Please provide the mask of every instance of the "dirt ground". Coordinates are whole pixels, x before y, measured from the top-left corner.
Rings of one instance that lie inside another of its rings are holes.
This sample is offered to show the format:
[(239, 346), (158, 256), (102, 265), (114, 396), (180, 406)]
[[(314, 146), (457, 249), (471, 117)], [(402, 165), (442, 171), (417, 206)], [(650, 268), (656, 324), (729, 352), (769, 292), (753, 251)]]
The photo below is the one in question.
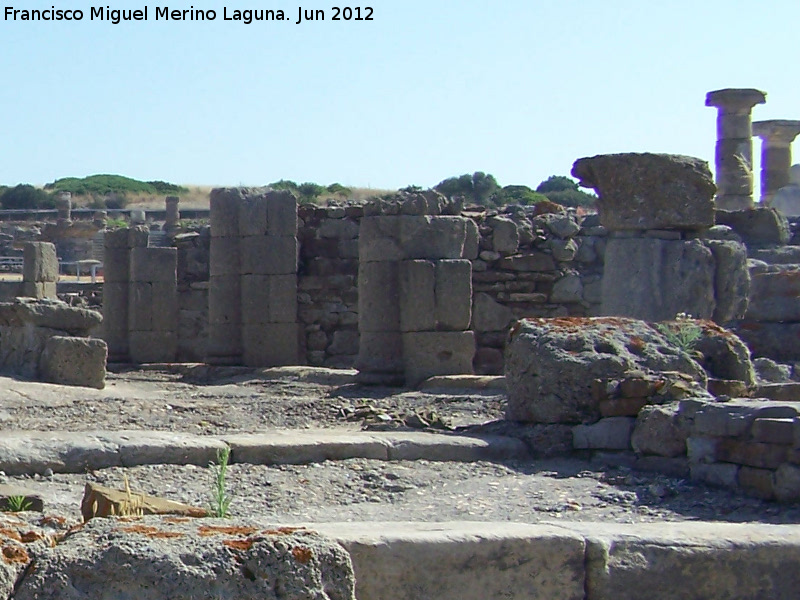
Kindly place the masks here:
[[(579, 458), (556, 458), (526, 461), (461, 463), (420, 461), (387, 462), (359, 459), (298, 466), (230, 465), (227, 486), (234, 499), (230, 508), (234, 516), (263, 516), (272, 521), (434, 521), (465, 520), (533, 522), (560, 520), (579, 521), (644, 522), (697, 520), (743, 522), (800, 523), (800, 506), (783, 506), (696, 484), (687, 480), (609, 467)], [(212, 372), (200, 367), (183, 369), (183, 373), (137, 370), (109, 374), (106, 390), (62, 387), (0, 378), (0, 437), (3, 430), (93, 430), (144, 429), (209, 434), (264, 431), (279, 428), (391, 429), (400, 428), (443, 430), (501, 420), (506, 396), (501, 392), (452, 390), (442, 393), (358, 387), (348, 381), (352, 373), (315, 372), (301, 369), (280, 374), (232, 369)], [(207, 467), (157, 465), (124, 469), (112, 468), (76, 475), (0, 476), (0, 483), (13, 483), (42, 494), (50, 509), (77, 518), (80, 499), (87, 480), (122, 488), (124, 472), (133, 490), (202, 506), (209, 504), (212, 474)]]

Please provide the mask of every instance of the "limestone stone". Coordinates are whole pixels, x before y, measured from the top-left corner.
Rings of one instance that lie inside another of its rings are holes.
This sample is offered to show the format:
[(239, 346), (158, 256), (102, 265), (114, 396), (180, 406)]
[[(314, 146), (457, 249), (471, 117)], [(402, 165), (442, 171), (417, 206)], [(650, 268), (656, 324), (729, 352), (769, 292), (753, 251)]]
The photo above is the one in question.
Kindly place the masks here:
[(553, 259), (552, 255), (540, 252), (534, 252), (534, 253), (518, 255), (502, 259), (499, 265), (501, 269), (506, 269), (519, 272), (547, 272), (556, 270), (556, 265)]
[(534, 219), (534, 224), (542, 226), (553, 235), (561, 239), (568, 239), (577, 235), (580, 230), (580, 226), (577, 222), (573, 213), (556, 212), (539, 215)]
[(762, 357), (752, 361), (757, 374), (757, 378), (760, 383), (788, 383), (791, 379), (791, 367), (787, 365), (782, 365), (771, 359)]
[(624, 154), (604, 155), (580, 159), (573, 166), (572, 175), (579, 179), (581, 186), (595, 188), (599, 197), (598, 205), (602, 225), (610, 230), (684, 229), (693, 230), (708, 228), (714, 225), (714, 208), (713, 197), (716, 190), (710, 171), (706, 162), (696, 158), (676, 155), (628, 153)]
[(776, 499), (781, 502), (796, 502), (800, 501), (800, 467), (786, 463), (779, 466), (775, 473), (774, 488)]
[(478, 258), (480, 237), (478, 226), (472, 219), (465, 220), (466, 234), (463, 255), (462, 253), (462, 258), (469, 260), (474, 260)]
[(754, 357), (768, 357), (781, 362), (800, 361), (800, 323), (775, 323), (748, 321), (738, 323), (734, 329), (736, 333), (749, 347)]
[(23, 280), (33, 282), (55, 282), (58, 280), (59, 268), (55, 245), (45, 242), (29, 242), (24, 244), (23, 249)]
[[(118, 248), (105, 246), (104, 251), (103, 262), (104, 284), (113, 283), (127, 283), (129, 280), (129, 267), (130, 253), (127, 247)], [(116, 232), (107, 232), (107, 234)], [(127, 234), (124, 239), (127, 240)]]
[[(436, 267), (433, 261), (416, 260), (401, 262), (399, 268), (399, 298), (400, 330), (404, 332), (417, 331), (431, 331), (435, 329), (437, 316), (436, 308), (437, 304), (436, 291)], [(367, 294), (367, 298), (374, 294), (379, 294), (386, 290), (375, 290), (369, 289), (361, 292)], [(365, 266), (365, 271), (376, 270), (376, 266)], [(381, 307), (382, 312), (389, 312), (389, 307)], [(396, 267), (382, 267), (382, 269), (393, 269)], [(369, 327), (369, 320), (363, 327)], [(383, 266), (387, 263), (377, 263)], [(360, 290), (365, 289), (360, 285)]]
[(713, 464), (699, 463), (690, 463), (690, 478), (694, 481), (699, 481), (716, 487), (733, 488), (738, 488), (738, 474), (740, 467), (734, 464), (718, 463)]
[(240, 236), (239, 227), (239, 208), (248, 193), (247, 188), (214, 188), (210, 194), (210, 217), (212, 238), (227, 237), (236, 237)]
[(597, 419), (599, 415), (598, 400), (592, 397), (591, 389), (593, 380), (621, 378), (627, 371), (638, 370), (647, 372), (678, 371), (686, 374), (705, 385), (706, 376), (701, 367), (687, 355), (671, 346), (662, 334), (641, 321), (623, 318), (586, 318), (526, 319), (515, 324), (506, 351), (506, 375), (509, 393), (506, 418), (510, 420), (537, 423), (579, 423)]
[(293, 274), (286, 275), (242, 275), (241, 282), (242, 305), (241, 311), (243, 324), (258, 323), (293, 323), (297, 321), (297, 275)]
[(130, 255), (130, 282), (175, 282), (177, 275), (177, 248), (133, 248)]
[(644, 238), (611, 238), (605, 252), (605, 268), (602, 283), (602, 303), (601, 310), (603, 314), (631, 317), (652, 321), (661, 321), (673, 318), (679, 313), (687, 313), (699, 318), (711, 318), (716, 307), (715, 292), (715, 262), (712, 252), (699, 240), (674, 241)]
[(494, 251), (503, 254), (515, 254), (519, 245), (519, 234), (517, 226), (511, 218), (498, 216), (488, 219), (487, 223), (492, 229), (492, 247)]
[(774, 208), (754, 208), (745, 210), (716, 210), (716, 224), (721, 225), (726, 225), (732, 228), (742, 239), (749, 249), (761, 246), (778, 245), (787, 245), (790, 235), (788, 223), (785, 216)]
[(298, 364), (299, 356), (299, 329), (297, 323), (273, 323), (245, 324), (242, 333), (242, 349), (243, 361), (246, 366), (261, 367), (268, 367)]
[(53, 336), (47, 340), (41, 356), (39, 366), (42, 378), (46, 381), (53, 383), (97, 388), (102, 390), (105, 386), (107, 347), (105, 342), (99, 339), (58, 336)]
[(752, 269), (750, 274), (751, 278), (751, 291), (748, 309), (745, 318), (752, 321), (767, 322), (795, 322), (800, 321), (800, 304), (797, 300), (800, 295), (800, 265), (773, 265), (763, 269)]
[(574, 260), (578, 251), (578, 245), (574, 239), (553, 239), (549, 241), (548, 246), (551, 250), (554, 259), (559, 262), (570, 262)]
[(359, 331), (392, 332), (400, 332), (400, 301), (401, 297), (400, 274), (400, 267), (398, 262), (362, 262), (359, 266), (359, 278), (358, 282), (359, 326)]
[(618, 450), (629, 450), (631, 445), (631, 436), (636, 420), (628, 417), (611, 417), (601, 419), (592, 425), (579, 425), (573, 428), (573, 446), (577, 449)]
[(76, 599), (74, 586), (64, 582), (80, 582), (81, 595), (102, 600), (117, 598), (137, 598), (183, 600), (213, 596), (228, 600), (276, 600), (280, 598), (328, 598), (340, 600), (355, 600), (355, 583), (351, 561), (345, 549), (335, 542), (303, 528), (285, 528), (252, 521), (183, 520), (167, 517), (152, 516), (128, 522), (114, 519), (93, 519), (53, 548), (37, 556), (37, 568), (28, 572), (14, 591), (19, 600), (30, 600), (46, 596), (54, 600)]
[(647, 406), (639, 413), (631, 439), (631, 444), (634, 450), (639, 453), (674, 458), (686, 454), (686, 444), (687, 432), (681, 421), (677, 405), (666, 405), (662, 406)]
[(208, 516), (208, 511), (204, 508), (193, 507), (185, 504), (154, 496), (133, 492), (129, 494), (127, 490), (117, 490), (90, 482), (85, 485), (84, 495), (81, 502), (81, 512), (85, 523), (96, 517), (159, 515), (177, 515), (189, 517), (200, 518)]
[(210, 262), (209, 264), (210, 276), (231, 276), (239, 274), (241, 269), (240, 262), (240, 250), (238, 237), (225, 237), (221, 238), (212, 238), (210, 245)]
[(435, 291), (436, 305), (435, 310), (436, 328), (441, 331), (462, 331), (469, 328), (472, 317), (471, 309), (472, 299), (472, 273), (470, 260), (438, 260), (435, 267)]
[(400, 242), (404, 259), (460, 259), (464, 252), (464, 247), (466, 240), (466, 219), (462, 217), (448, 216), (401, 216), (400, 221)]
[(331, 344), (327, 349), (329, 353), (334, 356), (343, 355), (357, 355), (359, 350), (359, 335), (357, 331), (351, 330), (336, 330), (333, 335), (333, 339)]
[(37, 299), (57, 299), (57, 284), (54, 282), (34, 282), (22, 281), (22, 296)]
[(258, 236), (240, 237), (240, 274), (267, 275), (281, 275), (297, 273), (299, 245), (296, 237)]
[(472, 364), (475, 351), (474, 333), (470, 330), (460, 332), (411, 332), (402, 334), (403, 359), (406, 385), (414, 387), (429, 377), (443, 375), (472, 374)]
[(177, 333), (173, 331), (129, 331), (129, 351), (131, 360), (136, 363), (157, 363), (174, 362), (177, 350)]
[(485, 293), (475, 293), (473, 303), (473, 327), (476, 332), (499, 331), (505, 331), (514, 318), (513, 312), (508, 307), (498, 303), (489, 295)]
[(769, 204), (786, 217), (795, 217), (800, 216), (800, 165), (796, 164), (791, 167), (789, 174), (789, 184), (778, 189)]
[(400, 221), (395, 218), (380, 216), (374, 216), (361, 219), (359, 235), (359, 259), (361, 263), (369, 262), (396, 261), (404, 258), (400, 242)]
[(555, 282), (550, 298), (550, 302), (555, 303), (577, 303), (582, 301), (583, 297), (583, 286), (581, 278), (577, 273), (567, 273)]
[(211, 277), (208, 293), (209, 313), (209, 322), (213, 324), (241, 324), (241, 277), (237, 274), (224, 276)]
[(735, 241), (708, 240), (703, 243), (710, 249), (715, 262), (714, 295), (716, 302), (712, 317), (716, 323), (724, 324), (734, 320), (743, 318), (747, 310), (751, 286), (751, 280), (749, 271), (747, 267), (747, 250), (744, 245)]
[(359, 371), (381, 373), (394, 374), (403, 372), (403, 348), (402, 337), (399, 331), (391, 332), (371, 332), (363, 330), (359, 330), (360, 336), (359, 356), (357, 360), (356, 367)]
[(709, 376), (720, 379), (742, 381), (748, 386), (753, 386), (756, 382), (755, 370), (750, 355), (750, 351), (744, 343), (735, 333), (709, 322), (703, 322), (701, 326), (701, 336), (695, 341), (694, 349), (702, 354), (702, 364)]

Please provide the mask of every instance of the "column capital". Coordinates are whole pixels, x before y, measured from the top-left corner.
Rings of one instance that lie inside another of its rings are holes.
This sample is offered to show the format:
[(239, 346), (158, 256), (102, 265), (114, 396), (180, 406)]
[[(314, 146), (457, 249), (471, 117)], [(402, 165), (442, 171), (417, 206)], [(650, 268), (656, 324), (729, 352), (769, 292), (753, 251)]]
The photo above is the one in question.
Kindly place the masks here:
[(762, 121), (757, 121), (752, 124), (754, 135), (758, 136), (765, 142), (775, 142), (787, 144), (791, 144), (800, 133), (800, 120), (764, 120)]
[(756, 89), (748, 88), (741, 89), (735, 88), (728, 88), (709, 92), (706, 97), (706, 106), (719, 108), (723, 111), (750, 111), (756, 104), (764, 104), (766, 101), (766, 93)]

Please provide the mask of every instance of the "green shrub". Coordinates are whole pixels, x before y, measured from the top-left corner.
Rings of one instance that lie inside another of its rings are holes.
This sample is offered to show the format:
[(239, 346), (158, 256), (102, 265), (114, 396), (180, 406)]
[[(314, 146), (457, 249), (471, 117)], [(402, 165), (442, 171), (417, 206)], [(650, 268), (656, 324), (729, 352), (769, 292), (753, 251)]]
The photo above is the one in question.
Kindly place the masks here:
[(289, 180), (282, 179), (267, 185), (274, 190), (288, 190), (293, 192), (297, 192), (299, 186), (296, 182)]
[(435, 190), (450, 198), (458, 196), (462, 196), (469, 202), (480, 205), (488, 205), (492, 204), (492, 198), (500, 188), (499, 184), (493, 175), (478, 171), (471, 175), (467, 174), (456, 177), (449, 178), (442, 181), (434, 187)]
[(327, 193), (346, 198), (348, 196), (352, 193), (351, 189), (338, 183), (334, 183), (329, 185), (328, 185), (326, 189)]
[(103, 197), (109, 194), (127, 195), (132, 194), (145, 194), (149, 195), (170, 194), (176, 194), (188, 192), (187, 188), (160, 181), (145, 182), (119, 175), (99, 174), (81, 178), (70, 177), (59, 179), (45, 186), (45, 190), (51, 190), (55, 192), (69, 192), (77, 196), (84, 196)]
[(532, 205), (542, 201), (548, 200), (548, 198), (542, 194), (536, 192), (527, 186), (521, 185), (509, 185), (496, 192), (492, 198), (492, 203), (499, 206), (512, 204), (525, 205)]
[(315, 200), (327, 190), (324, 186), (310, 182), (301, 183), (297, 188), (297, 192), (299, 195), (301, 200), (313, 202)]
[(0, 205), (4, 209), (49, 209), (55, 207), (55, 200), (53, 196), (42, 190), (28, 184), (21, 184), (7, 189), (0, 196)]

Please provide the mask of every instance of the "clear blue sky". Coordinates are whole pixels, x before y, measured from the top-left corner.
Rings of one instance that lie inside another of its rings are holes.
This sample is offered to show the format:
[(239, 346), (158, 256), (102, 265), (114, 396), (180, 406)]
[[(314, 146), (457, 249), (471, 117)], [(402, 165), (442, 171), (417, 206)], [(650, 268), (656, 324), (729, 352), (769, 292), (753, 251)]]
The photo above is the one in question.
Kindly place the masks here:
[[(754, 119), (800, 119), (800, 77), (797, 66), (800, 31), (800, 1), (674, 0), (669, 2), (563, 0), (370, 0), (375, 15), (372, 22), (332, 22), (330, 7), (344, 2), (187, 2), (173, 4), (119, 1), (101, 6), (149, 9), (149, 21), (118, 24), (89, 20), (89, 2), (6, 0), (6, 5), (24, 8), (84, 9), (83, 22), (36, 23), (0, 20), (0, 115), (0, 184), (45, 183), (61, 177), (113, 172), (141, 179), (212, 185), (258, 185), (281, 179), (391, 188), (412, 184), (431, 186), (449, 176), (480, 170), (493, 173), (502, 184), (536, 185), (551, 174), (567, 174), (578, 157), (625, 151), (651, 151), (694, 155), (713, 162), (716, 110), (704, 107), (705, 92), (724, 87), (755, 87), (768, 92), (768, 104), (756, 108)], [(244, 24), (222, 20), (222, 11), (259, 7), (285, 10), (290, 21)], [(217, 9), (215, 22), (155, 22), (155, 7)], [(295, 25), (298, 6), (325, 10), (327, 21)]]

